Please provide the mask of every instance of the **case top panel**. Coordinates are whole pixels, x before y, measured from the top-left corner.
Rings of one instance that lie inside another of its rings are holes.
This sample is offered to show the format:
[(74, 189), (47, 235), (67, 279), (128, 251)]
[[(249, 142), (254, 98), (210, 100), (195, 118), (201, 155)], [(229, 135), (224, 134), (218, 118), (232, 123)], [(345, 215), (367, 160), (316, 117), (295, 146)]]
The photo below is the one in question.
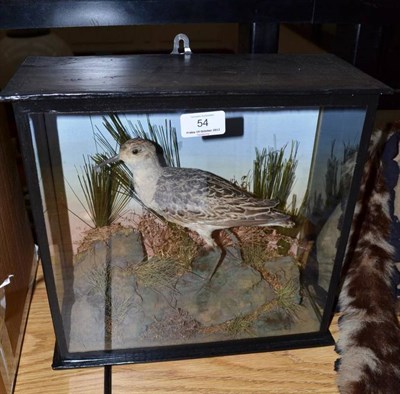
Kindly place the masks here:
[(157, 96), (241, 95), (259, 95), (370, 94), (390, 93), (391, 89), (382, 83), (365, 74), (344, 61), (332, 55), (298, 55), (268, 54), (246, 55), (193, 54), (189, 56), (181, 55), (147, 55), (76, 57), (28, 57), (1, 93), (0, 100), (5, 101), (34, 100), (54, 98), (71, 98)]

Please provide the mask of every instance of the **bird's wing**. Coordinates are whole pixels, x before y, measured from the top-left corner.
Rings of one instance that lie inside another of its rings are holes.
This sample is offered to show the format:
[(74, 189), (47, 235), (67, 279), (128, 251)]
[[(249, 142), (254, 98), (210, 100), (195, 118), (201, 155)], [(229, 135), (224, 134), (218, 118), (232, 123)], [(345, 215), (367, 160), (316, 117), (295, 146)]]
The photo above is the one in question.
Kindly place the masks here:
[(278, 202), (273, 200), (260, 200), (223, 178), (209, 172), (196, 169), (176, 168), (168, 168), (159, 179), (154, 197), (154, 203), (160, 211), (167, 219), (182, 223), (195, 223), (228, 227), (243, 225), (261, 225), (271, 218), (271, 212)]

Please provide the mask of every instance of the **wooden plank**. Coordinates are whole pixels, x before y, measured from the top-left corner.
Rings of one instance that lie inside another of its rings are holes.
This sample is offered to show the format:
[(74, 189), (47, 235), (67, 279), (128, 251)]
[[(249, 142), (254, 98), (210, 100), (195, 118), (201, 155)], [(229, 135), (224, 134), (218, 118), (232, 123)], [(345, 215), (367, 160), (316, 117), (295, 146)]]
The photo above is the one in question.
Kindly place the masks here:
[(191, 56), (153, 55), (89, 57), (31, 57), (27, 59), (11, 81), (2, 92), (0, 100), (36, 100), (42, 98), (82, 98), (94, 96), (105, 97), (166, 96), (227, 95), (248, 95), (273, 94), (277, 95), (332, 94), (362, 94), (386, 92), (391, 91), (387, 86), (363, 73), (345, 62), (332, 55), (292, 55), (288, 54), (230, 55), (204, 54)]

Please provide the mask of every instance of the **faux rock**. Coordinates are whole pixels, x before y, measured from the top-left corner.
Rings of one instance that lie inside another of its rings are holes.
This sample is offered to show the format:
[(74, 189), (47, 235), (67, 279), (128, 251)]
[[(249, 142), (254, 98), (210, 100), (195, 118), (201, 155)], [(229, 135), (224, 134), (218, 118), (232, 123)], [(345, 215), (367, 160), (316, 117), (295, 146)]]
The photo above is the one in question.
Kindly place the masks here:
[[(116, 349), (173, 344), (219, 340), (230, 338), (225, 329), (237, 318), (252, 316), (265, 306), (273, 302), (276, 297), (275, 291), (259, 271), (243, 263), (238, 245), (229, 246), (223, 253), (219, 248), (208, 252), (200, 253), (193, 261), (190, 269), (180, 271), (169, 283), (146, 282), (138, 274), (138, 269), (150, 263), (151, 257), (147, 263), (140, 233), (132, 229), (123, 228), (112, 233), (107, 240), (95, 240), (86, 249), (75, 256), (74, 277), (73, 289), (75, 299), (71, 309), (70, 351), (89, 350), (97, 350), (109, 347)], [(299, 270), (296, 261), (291, 257), (283, 257), (264, 263), (264, 270), (278, 279), (281, 284), (291, 281), (293, 289), (294, 303), (301, 303)], [(256, 335), (266, 335), (265, 330), (272, 332), (286, 329), (287, 319), (281, 319), (282, 312), (275, 308), (271, 313), (270, 318), (259, 322), (254, 322), (252, 332)], [(106, 297), (106, 276), (109, 276), (109, 293)], [(105, 316), (106, 304), (110, 312), (110, 316)], [(107, 333), (112, 335), (106, 344)], [(158, 263), (155, 259), (155, 271)], [(172, 260), (169, 264), (178, 264)], [(244, 337), (251, 335), (245, 332)]]

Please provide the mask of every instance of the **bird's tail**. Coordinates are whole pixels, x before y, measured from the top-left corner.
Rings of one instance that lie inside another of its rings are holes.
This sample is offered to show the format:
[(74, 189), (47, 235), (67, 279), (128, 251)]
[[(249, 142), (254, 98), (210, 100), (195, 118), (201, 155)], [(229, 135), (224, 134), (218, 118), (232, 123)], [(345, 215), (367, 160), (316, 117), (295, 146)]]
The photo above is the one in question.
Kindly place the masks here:
[(277, 211), (272, 211), (268, 213), (268, 223), (261, 225), (263, 227), (276, 226), (288, 228), (292, 228), (295, 224), (292, 220), (290, 216)]

